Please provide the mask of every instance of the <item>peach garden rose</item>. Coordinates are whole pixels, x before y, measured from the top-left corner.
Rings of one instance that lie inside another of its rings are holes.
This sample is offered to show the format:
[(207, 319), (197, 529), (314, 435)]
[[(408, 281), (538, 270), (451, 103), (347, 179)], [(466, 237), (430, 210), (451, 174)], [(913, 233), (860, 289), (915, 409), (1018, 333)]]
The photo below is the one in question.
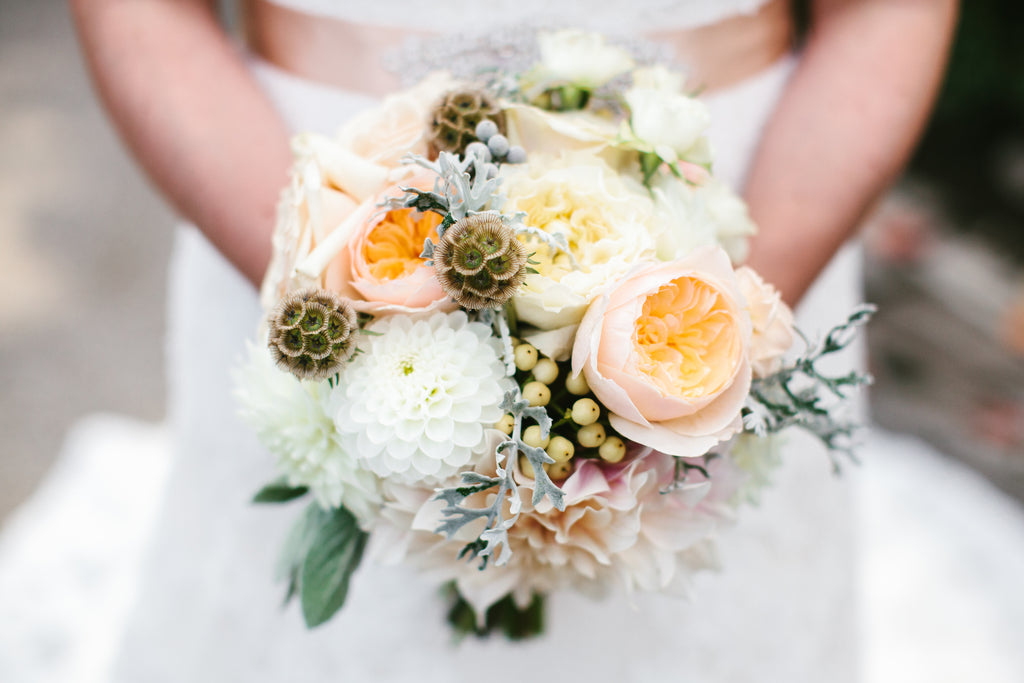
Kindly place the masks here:
[(610, 412), (611, 426), (625, 437), (668, 454), (683, 457), (699, 457), (741, 429), (740, 412), (750, 386), (752, 372), (748, 356), (751, 338), (751, 323), (738, 282), (726, 253), (720, 247), (703, 247), (674, 262), (651, 264), (629, 275), (591, 304), (580, 325), (572, 353), (572, 373), (583, 373), (592, 390)]
[(752, 269), (744, 266), (736, 270), (736, 274), (745, 299), (752, 324), (752, 339), (750, 357), (754, 376), (760, 378), (768, 376), (780, 369), (783, 358), (795, 342), (794, 320), (792, 311), (782, 300), (779, 292), (771, 285), (767, 283)]
[(440, 216), (431, 212), (420, 213), (411, 209), (385, 209), (380, 206), (390, 197), (400, 196), (402, 187), (432, 188), (434, 179), (431, 173), (423, 171), (365, 201), (336, 229), (349, 234), (337, 237), (345, 243), (327, 267), (324, 276), (324, 286), (353, 300), (353, 306), (360, 311), (376, 314), (445, 308), (449, 299), (421, 255), (426, 237), (437, 240), (436, 229), (441, 220)]

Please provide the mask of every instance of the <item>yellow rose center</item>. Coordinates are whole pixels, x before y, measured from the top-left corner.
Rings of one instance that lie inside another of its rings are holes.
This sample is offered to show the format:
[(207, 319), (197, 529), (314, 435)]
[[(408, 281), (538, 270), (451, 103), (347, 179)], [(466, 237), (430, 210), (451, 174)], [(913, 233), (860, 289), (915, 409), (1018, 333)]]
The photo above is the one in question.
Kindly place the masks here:
[(696, 399), (720, 391), (730, 379), (738, 359), (741, 345), (740, 335), (733, 313), (719, 292), (705, 281), (683, 276), (663, 286), (645, 300), (641, 315), (636, 322), (635, 345), (639, 358), (638, 369), (667, 395)]
[[(571, 187), (559, 184), (550, 186), (528, 197), (516, 198), (515, 209), (527, 213), (528, 224), (549, 234), (562, 233), (567, 239), (571, 252), (578, 257), (582, 271), (589, 271), (589, 266), (606, 262), (614, 256), (614, 248), (601, 239), (609, 234), (606, 217), (591, 196), (578, 196)], [(573, 270), (570, 258), (563, 252), (551, 249), (546, 243), (528, 235), (520, 235), (519, 239), (528, 245), (528, 250), (533, 252), (531, 258), (537, 264), (531, 264), (541, 275), (556, 281)]]
[(389, 210), (383, 220), (371, 230), (364, 244), (363, 251), (364, 258), (373, 277), (382, 281), (394, 280), (410, 275), (425, 261), (421, 256), (425, 239), (429, 237), (437, 241), (436, 229), (442, 220), (440, 216), (433, 212), (420, 213), (412, 209)]

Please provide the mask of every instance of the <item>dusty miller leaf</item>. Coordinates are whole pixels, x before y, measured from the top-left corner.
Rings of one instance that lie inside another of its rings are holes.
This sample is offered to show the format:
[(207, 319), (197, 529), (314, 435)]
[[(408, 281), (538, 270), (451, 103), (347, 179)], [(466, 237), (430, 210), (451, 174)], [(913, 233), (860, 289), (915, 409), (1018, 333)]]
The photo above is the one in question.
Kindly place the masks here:
[(818, 369), (817, 365), (821, 359), (844, 349), (854, 340), (861, 327), (867, 323), (876, 309), (870, 305), (862, 305), (855, 309), (844, 322), (836, 326), (817, 344), (808, 344), (804, 353), (772, 375), (754, 380), (743, 413), (744, 428), (761, 437), (795, 426), (807, 431), (824, 443), (837, 473), (841, 468), (839, 453), (856, 462), (853, 450), (853, 437), (860, 424), (843, 415), (844, 406), (856, 388), (870, 383), (870, 376), (864, 373), (852, 372), (837, 376), (828, 375)]

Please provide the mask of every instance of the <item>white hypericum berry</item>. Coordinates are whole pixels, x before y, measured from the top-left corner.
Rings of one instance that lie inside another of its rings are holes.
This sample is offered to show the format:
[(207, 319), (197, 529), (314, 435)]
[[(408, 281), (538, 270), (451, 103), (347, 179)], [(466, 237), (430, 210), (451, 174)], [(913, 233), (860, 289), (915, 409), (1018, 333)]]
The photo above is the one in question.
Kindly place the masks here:
[(536, 380), (545, 384), (551, 384), (558, 378), (559, 370), (557, 364), (552, 360), (548, 358), (541, 358), (532, 369), (532, 374)]
[(568, 477), (573, 472), (573, 465), (571, 460), (567, 460), (558, 462), (544, 466), (549, 476), (553, 480), (562, 480)]
[(570, 375), (566, 378), (565, 385), (567, 390), (574, 395), (581, 396), (589, 393), (590, 388), (582, 372), (576, 375)]
[(586, 448), (598, 448), (606, 441), (606, 434), (604, 426), (598, 422), (590, 425), (583, 427), (577, 432), (577, 439), (580, 445)]
[(519, 460), (519, 468), (521, 473), (525, 476), (532, 479), (535, 478), (535, 471), (527, 456), (523, 455), (520, 455)]
[(489, 119), (484, 119), (479, 122), (476, 127), (475, 132), (476, 135), (481, 141), (486, 142), (491, 138), (499, 133), (498, 125), (493, 121)]
[(514, 358), (516, 367), (520, 370), (526, 372), (533, 370), (538, 361), (538, 351), (532, 344), (520, 344), (514, 348)]
[(515, 419), (511, 414), (505, 414), (499, 421), (494, 424), (494, 428), (501, 431), (507, 435), (511, 435), (514, 429)]
[(612, 436), (607, 438), (603, 444), (599, 447), (598, 453), (601, 459), (613, 464), (621, 461), (626, 453), (626, 448), (625, 443), (618, 437)]
[(531, 425), (524, 430), (522, 436), (522, 441), (528, 445), (537, 448), (545, 448), (549, 445), (550, 437), (544, 437), (540, 426), (536, 425)]
[(574, 403), (571, 412), (571, 419), (577, 424), (584, 426), (592, 425), (600, 418), (601, 412), (599, 405), (593, 400), (589, 398), (581, 398)]
[(550, 441), (546, 449), (547, 454), (557, 462), (565, 462), (569, 460), (574, 456), (575, 450), (574, 444), (569, 440), (561, 436), (555, 436)]
[(534, 407), (542, 407), (547, 405), (550, 401), (551, 397), (551, 393), (548, 386), (538, 381), (533, 381), (526, 384), (522, 390), (523, 398), (527, 401)]

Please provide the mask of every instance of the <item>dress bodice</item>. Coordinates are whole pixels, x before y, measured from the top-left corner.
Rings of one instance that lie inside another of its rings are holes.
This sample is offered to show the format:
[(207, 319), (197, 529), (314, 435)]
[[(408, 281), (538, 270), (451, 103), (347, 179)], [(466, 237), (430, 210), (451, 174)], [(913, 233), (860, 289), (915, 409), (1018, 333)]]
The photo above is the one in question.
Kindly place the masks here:
[(500, 24), (542, 25), (546, 23), (565, 24), (610, 33), (625, 34), (704, 25), (738, 14), (753, 13), (767, 0), (631, 0), (628, 4), (622, 0), (512, 0), (447, 0), (427, 2), (422, 0), (375, 0), (371, 2), (357, 2), (337, 0), (272, 0), (275, 4), (310, 13), (361, 23), (385, 26), (414, 27), (438, 32), (451, 31), (485, 30)]

